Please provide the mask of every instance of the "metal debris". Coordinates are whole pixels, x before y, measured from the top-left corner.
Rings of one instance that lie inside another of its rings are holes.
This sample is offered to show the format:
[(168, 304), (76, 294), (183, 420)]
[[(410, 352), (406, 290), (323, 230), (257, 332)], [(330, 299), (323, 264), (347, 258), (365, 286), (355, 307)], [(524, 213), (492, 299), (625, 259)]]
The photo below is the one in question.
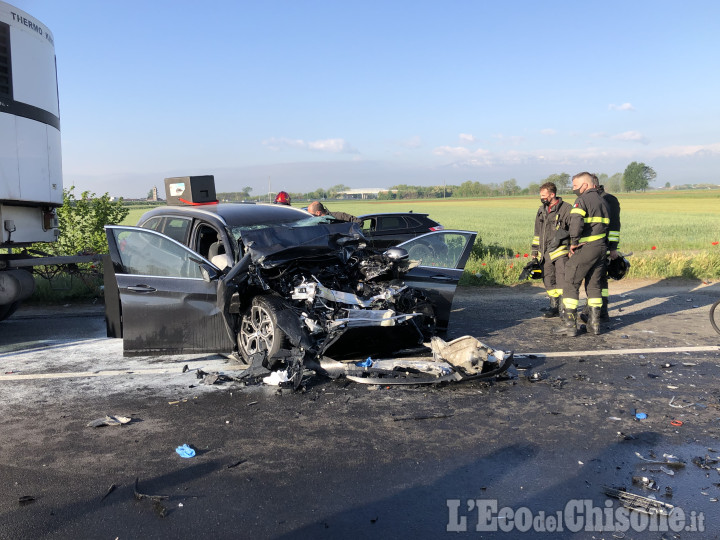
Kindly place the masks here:
[(658, 491), (659, 487), (655, 481), (649, 477), (633, 476), (632, 479), (632, 484), (639, 485), (646, 489), (654, 491)]
[(719, 460), (711, 457), (707, 453), (703, 459), (703, 457), (696, 457), (692, 459), (692, 463), (696, 465), (702, 469), (708, 470), (712, 469), (711, 465), (718, 464)]
[(95, 428), (105, 426), (114, 426), (126, 424), (132, 421), (131, 417), (113, 416), (108, 415), (102, 418), (99, 418), (88, 423), (86, 426)]
[(619, 499), (625, 508), (650, 515), (669, 516), (673, 510), (674, 506), (660, 501), (632, 493), (619, 489), (606, 487), (603, 492), (608, 496)]
[(155, 501), (166, 500), (170, 497), (166, 495), (149, 495), (141, 493), (140, 494), (138, 484), (140, 479), (136, 477), (134, 488), (134, 496), (136, 500), (140, 500), (147, 499)]
[(100, 502), (104, 501), (116, 488), (116, 486), (115, 484), (111, 484), (111, 485), (105, 494), (101, 497)]

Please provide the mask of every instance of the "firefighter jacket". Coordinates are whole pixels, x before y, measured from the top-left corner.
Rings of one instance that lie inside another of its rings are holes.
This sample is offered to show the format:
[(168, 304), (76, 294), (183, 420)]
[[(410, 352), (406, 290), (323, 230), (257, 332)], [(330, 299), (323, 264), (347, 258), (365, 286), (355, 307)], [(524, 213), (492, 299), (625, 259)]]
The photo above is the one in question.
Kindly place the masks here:
[(596, 188), (590, 188), (578, 196), (570, 212), (570, 224), (569, 229), (571, 245), (575, 245), (599, 242), (607, 243), (607, 239), (610, 221), (610, 212), (607, 204), (602, 198)]
[(604, 190), (604, 186), (600, 185), (597, 189), (599, 194), (607, 204), (610, 214), (610, 220), (608, 234), (608, 249), (612, 251), (616, 250), (620, 240), (620, 231), (621, 227), (620, 218), (620, 204), (617, 198)]
[(568, 231), (569, 221), (571, 205), (558, 196), (556, 205), (550, 206), (541, 205), (537, 212), (535, 222), (532, 249), (534, 255), (538, 252), (544, 256), (549, 256), (550, 260), (554, 260), (569, 253), (567, 240), (558, 242), (557, 235), (558, 231)]

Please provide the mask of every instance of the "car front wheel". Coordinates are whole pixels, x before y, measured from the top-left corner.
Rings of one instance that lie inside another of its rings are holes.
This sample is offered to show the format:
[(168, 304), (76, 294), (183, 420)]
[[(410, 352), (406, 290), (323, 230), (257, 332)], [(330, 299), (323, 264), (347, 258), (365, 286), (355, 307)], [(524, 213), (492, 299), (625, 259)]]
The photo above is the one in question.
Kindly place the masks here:
[(279, 327), (277, 323), (277, 314), (282, 308), (282, 301), (278, 298), (262, 296), (254, 298), (252, 303), (242, 318), (238, 338), (238, 346), (243, 357), (247, 360), (256, 353), (264, 354), (271, 365), (271, 359), (283, 348), (285, 342), (285, 334)]

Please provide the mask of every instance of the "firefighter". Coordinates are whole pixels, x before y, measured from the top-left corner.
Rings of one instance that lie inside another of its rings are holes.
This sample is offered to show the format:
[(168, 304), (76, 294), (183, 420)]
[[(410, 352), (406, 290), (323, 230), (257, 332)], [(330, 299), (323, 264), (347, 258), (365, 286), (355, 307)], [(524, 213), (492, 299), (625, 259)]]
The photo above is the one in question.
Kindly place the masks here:
[(544, 317), (548, 318), (557, 317), (560, 313), (563, 291), (564, 271), (569, 251), (568, 240), (558, 241), (558, 232), (568, 230), (569, 216), (571, 208), (570, 204), (556, 196), (557, 190), (556, 185), (551, 182), (545, 182), (540, 188), (540, 197), (541, 205), (536, 214), (532, 247), (532, 256), (543, 264), (543, 282), (550, 300), (550, 308), (545, 310)]
[(565, 268), (565, 279), (563, 289), (563, 306), (562, 323), (556, 330), (556, 334), (575, 337), (578, 333), (577, 322), (577, 311), (580, 287), (586, 279), (589, 310), (588, 327), (591, 332), (596, 335), (600, 333), (600, 312), (602, 305), (602, 277), (605, 272), (607, 241), (610, 219), (610, 212), (607, 205), (598, 192), (590, 172), (581, 172), (572, 178), (572, 188), (577, 197), (570, 213), (569, 233), (570, 237), (569, 258)]
[[(594, 184), (599, 194), (607, 204), (610, 212), (610, 220), (607, 240), (608, 244), (607, 263), (611, 260), (617, 259), (620, 255), (617, 250), (620, 239), (620, 231), (621, 227), (620, 218), (620, 204), (617, 198), (613, 195), (605, 191), (604, 186), (599, 184), (599, 180), (596, 175), (592, 175)], [(608, 308), (609, 300), (608, 273), (606, 264), (606, 270), (603, 275), (601, 282), (602, 290), (602, 305), (600, 313), (600, 321), (609, 321), (609, 313)], [(589, 306), (586, 305), (582, 318), (586, 320), (589, 313)], [(586, 284), (586, 293), (587, 291), (587, 282)]]

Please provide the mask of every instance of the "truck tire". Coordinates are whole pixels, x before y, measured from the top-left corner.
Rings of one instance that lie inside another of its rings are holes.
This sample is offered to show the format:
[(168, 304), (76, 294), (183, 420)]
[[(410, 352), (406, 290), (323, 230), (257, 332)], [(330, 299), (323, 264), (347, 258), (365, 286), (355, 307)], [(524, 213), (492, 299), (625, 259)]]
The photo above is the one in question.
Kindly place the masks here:
[(10, 317), (16, 310), (20, 306), (20, 301), (17, 301), (10, 304), (0, 305), (0, 322)]

